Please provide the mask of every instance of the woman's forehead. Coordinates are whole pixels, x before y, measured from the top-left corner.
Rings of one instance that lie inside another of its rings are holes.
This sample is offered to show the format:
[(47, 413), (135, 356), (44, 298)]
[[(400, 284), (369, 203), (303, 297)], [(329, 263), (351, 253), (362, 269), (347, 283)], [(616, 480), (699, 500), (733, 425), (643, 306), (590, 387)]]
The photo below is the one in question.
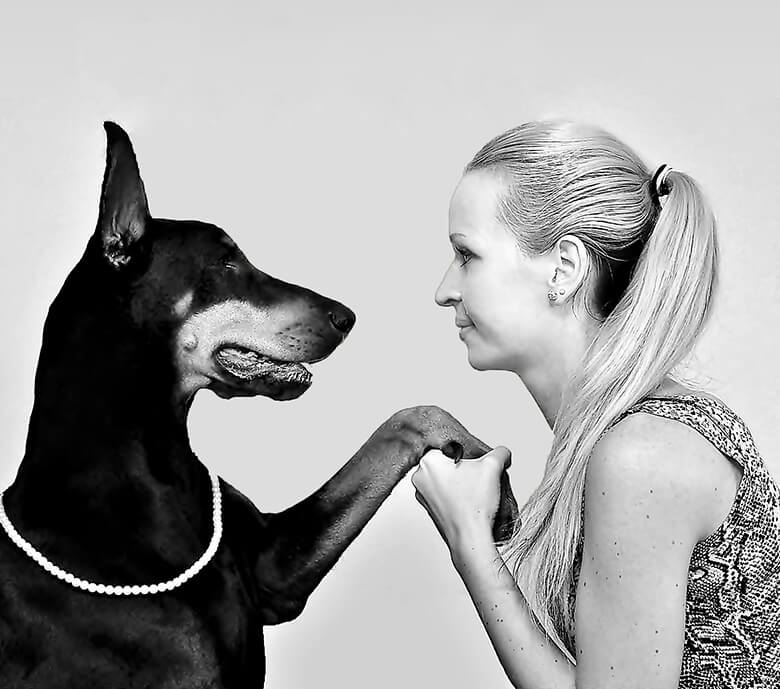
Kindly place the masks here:
[(501, 187), (500, 181), (496, 175), (489, 171), (478, 170), (466, 173), (459, 182), (454, 192), (450, 204), (449, 213), (450, 237), (456, 236), (469, 237), (483, 234), (497, 223), (497, 204), (500, 197)]

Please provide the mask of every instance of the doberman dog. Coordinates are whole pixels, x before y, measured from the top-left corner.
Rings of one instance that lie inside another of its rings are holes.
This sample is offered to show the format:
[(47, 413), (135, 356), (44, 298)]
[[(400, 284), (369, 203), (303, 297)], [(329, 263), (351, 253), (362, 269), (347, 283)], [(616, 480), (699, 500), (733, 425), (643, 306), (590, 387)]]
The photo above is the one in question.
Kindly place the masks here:
[[(356, 319), (348, 307), (306, 289), (274, 278), (254, 267), (222, 229), (202, 222), (152, 219), (130, 139), (118, 125), (106, 122), (107, 156), (96, 231), (52, 304), (45, 324), (25, 453), (14, 482), (2, 497), (4, 530), (0, 535), (0, 686), (35, 688), (202, 688), (262, 686), (266, 669), (262, 627), (291, 620), (301, 613), (307, 598), (399, 481), (430, 448), (454, 457), (477, 457), (490, 449), (437, 406), (403, 409), (384, 422), (350, 460), (314, 494), (281, 513), (262, 513), (236, 489), (211, 475), (189, 447), (186, 419), (195, 393), (204, 387), (223, 397), (262, 395), (278, 400), (294, 400), (312, 384), (306, 364), (324, 359), (343, 341)], [(506, 480), (493, 534), (502, 539), (517, 512)]]

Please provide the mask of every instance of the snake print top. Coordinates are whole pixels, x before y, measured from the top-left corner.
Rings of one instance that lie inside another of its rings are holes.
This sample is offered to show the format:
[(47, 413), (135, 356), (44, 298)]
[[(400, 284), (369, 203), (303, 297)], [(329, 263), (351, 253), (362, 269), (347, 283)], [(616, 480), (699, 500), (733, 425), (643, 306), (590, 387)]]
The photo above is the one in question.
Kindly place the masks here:
[[(777, 689), (780, 685), (780, 489), (767, 470), (744, 421), (720, 401), (694, 395), (678, 397), (648, 397), (637, 403), (613, 421), (612, 426), (631, 413), (642, 411), (682, 422), (696, 430), (742, 468), (742, 475), (731, 510), (716, 531), (694, 547), (688, 571), (684, 644), (679, 689)], [(574, 586), (571, 593), (573, 604), (582, 555), (582, 531), (574, 567)], [(574, 647), (574, 629), (568, 629), (568, 635)]]

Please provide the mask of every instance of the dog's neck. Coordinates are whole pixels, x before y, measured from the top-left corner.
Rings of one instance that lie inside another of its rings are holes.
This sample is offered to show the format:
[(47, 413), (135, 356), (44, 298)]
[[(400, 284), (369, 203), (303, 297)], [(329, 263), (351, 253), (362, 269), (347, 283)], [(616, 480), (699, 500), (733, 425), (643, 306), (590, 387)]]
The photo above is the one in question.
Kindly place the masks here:
[(211, 533), (210, 489), (206, 472), (190, 449), (185, 416), (173, 401), (174, 373), (163, 341), (140, 334), (120, 309), (105, 309), (111, 300), (91, 298), (66, 285), (49, 312), (36, 378), (35, 395), (25, 455), (16, 479), (5, 500), (11, 517), (17, 519), (20, 528), (52, 536), (53, 557), (79, 552), (82, 557), (98, 554), (107, 562), (119, 562), (130, 552), (145, 553), (153, 560), (163, 554), (154, 567), (170, 565), (172, 571), (189, 562)]

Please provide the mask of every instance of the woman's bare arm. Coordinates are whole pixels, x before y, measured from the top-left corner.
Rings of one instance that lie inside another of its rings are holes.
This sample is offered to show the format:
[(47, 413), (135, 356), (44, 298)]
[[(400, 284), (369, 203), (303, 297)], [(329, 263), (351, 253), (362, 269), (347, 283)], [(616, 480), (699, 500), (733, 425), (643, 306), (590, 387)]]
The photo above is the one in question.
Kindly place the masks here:
[(719, 451), (693, 429), (670, 419), (639, 413), (626, 418), (604, 437), (592, 456), (588, 467), (585, 495), (585, 528), (582, 567), (578, 584), (576, 612), (577, 689), (674, 689), (678, 686), (684, 643), (686, 586), (691, 555), (696, 543), (711, 534), (729, 513), (736, 488), (732, 467)]
[(639, 413), (624, 420), (602, 439), (590, 460), (585, 495), (585, 537), (582, 568), (578, 585), (576, 615), (577, 659), (576, 668), (538, 629), (515, 582), (501, 560), (483, 520), (462, 518), (450, 541), (452, 559), (469, 592), (499, 658), (512, 684), (523, 689), (672, 689), (678, 686), (683, 643), (687, 571), (693, 546), (712, 531), (728, 512), (731, 497), (715, 490), (723, 485), (725, 459), (706, 441), (690, 429), (676, 422)]
[(523, 596), (493, 543), (489, 528), (475, 531), (463, 531), (460, 541), (451, 545), (452, 560), (470, 595), (500, 661), (513, 686), (524, 689), (571, 689), (575, 687), (575, 667), (560, 650), (540, 630), (527, 606)]

